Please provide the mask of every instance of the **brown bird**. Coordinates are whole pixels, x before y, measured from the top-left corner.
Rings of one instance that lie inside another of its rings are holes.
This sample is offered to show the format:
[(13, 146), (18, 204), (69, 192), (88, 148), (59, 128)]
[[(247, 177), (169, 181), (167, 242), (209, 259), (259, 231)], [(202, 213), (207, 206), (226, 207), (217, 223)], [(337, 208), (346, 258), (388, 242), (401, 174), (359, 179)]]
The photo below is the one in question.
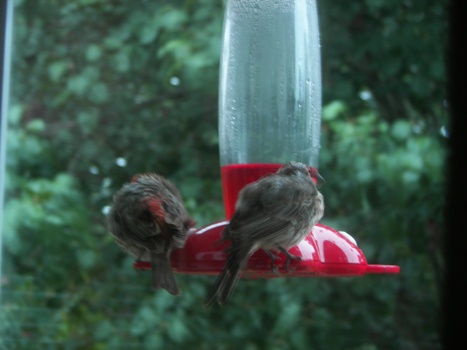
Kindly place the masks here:
[(204, 303), (208, 306), (217, 301), (221, 305), (227, 303), (250, 256), (256, 251), (261, 248), (266, 251), (274, 262), (275, 257), (270, 250), (279, 250), (287, 255), (287, 271), (290, 259), (301, 259), (289, 253), (287, 249), (297, 244), (307, 236), (312, 228), (321, 218), (324, 212), (324, 202), (322, 194), (318, 191), (311, 177), (307, 166), (297, 162), (291, 162), (286, 164), (275, 173), (264, 177), (246, 186), (240, 191), (235, 212), (229, 224), (222, 233), (221, 241), (230, 240), (232, 244), (226, 249), (227, 259), (224, 269), (207, 295)]
[(184, 246), (187, 234), (190, 228), (194, 227), (195, 223), (188, 215), (183, 205), (179, 191), (170, 181), (154, 173), (134, 175), (131, 183), (125, 185), (114, 195), (112, 208), (108, 217), (108, 225), (110, 232), (121, 249), (138, 259), (149, 255), (152, 266), (153, 290), (164, 289), (174, 295), (179, 295), (180, 292), (171, 267), (170, 258), (173, 248), (180, 248)]

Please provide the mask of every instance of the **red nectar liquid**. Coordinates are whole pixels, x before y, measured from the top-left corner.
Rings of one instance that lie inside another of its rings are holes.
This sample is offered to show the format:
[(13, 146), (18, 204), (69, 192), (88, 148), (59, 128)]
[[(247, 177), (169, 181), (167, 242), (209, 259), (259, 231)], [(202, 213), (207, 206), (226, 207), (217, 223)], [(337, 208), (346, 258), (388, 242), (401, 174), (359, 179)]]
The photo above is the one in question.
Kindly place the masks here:
[[(221, 167), (221, 174), (224, 206), (227, 220), (230, 220), (234, 213), (239, 191), (248, 184), (255, 181), (268, 174), (275, 173), (283, 164), (268, 163), (270, 164), (253, 163), (255, 164), (238, 164), (228, 165)], [(310, 172), (313, 178), (317, 170), (310, 167)]]

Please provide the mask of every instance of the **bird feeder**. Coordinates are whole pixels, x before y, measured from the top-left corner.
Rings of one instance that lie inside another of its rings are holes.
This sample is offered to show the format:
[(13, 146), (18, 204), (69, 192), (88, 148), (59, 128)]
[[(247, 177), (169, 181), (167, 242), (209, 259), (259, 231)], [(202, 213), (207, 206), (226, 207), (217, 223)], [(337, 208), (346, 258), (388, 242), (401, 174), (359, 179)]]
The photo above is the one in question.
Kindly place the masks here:
[[(238, 193), (244, 186), (267, 174), (275, 172), (284, 162), (297, 161), (308, 165), (313, 175), (318, 166), (321, 118), (321, 74), (318, 18), (315, 0), (252, 0), (246, 1), (228, 0), (225, 13), (220, 73), (219, 104), (219, 136), (222, 186), (226, 220), (208, 225), (189, 234), (184, 248), (173, 251), (171, 261), (174, 271), (179, 273), (217, 275), (222, 271), (226, 258), (224, 251), (229, 242), (217, 243), (221, 233), (234, 213)], [(291, 254), (301, 257), (301, 261), (293, 259), (285, 272), (286, 256), (280, 253), (274, 263), (277, 268), (276, 273), (271, 271), (271, 258), (261, 249), (251, 256), (242, 277), (265, 278), (299, 276), (303, 277), (324, 276), (356, 276), (371, 273), (399, 273), (399, 267), (390, 265), (369, 265), (352, 236), (318, 223), (314, 226), (308, 236), (297, 245), (289, 249)], [(151, 269), (150, 262), (135, 262), (136, 269)]]

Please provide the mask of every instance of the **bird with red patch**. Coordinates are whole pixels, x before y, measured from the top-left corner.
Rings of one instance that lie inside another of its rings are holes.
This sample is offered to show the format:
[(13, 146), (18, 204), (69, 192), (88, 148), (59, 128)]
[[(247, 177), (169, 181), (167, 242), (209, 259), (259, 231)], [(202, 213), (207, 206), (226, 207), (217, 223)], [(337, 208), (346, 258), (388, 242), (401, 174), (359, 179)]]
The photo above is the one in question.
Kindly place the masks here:
[[(309, 168), (305, 164), (297, 162), (289, 162), (281, 167), (276, 173), (267, 175), (256, 181), (245, 186), (239, 193), (234, 215), (222, 233), (221, 241), (230, 241), (230, 245), (225, 250), (227, 259), (223, 270), (208, 293), (204, 303), (209, 306), (217, 302), (221, 306), (228, 302), (245, 267), (250, 256), (259, 249), (263, 249), (271, 258), (271, 267), (273, 271), (277, 272), (273, 265), (276, 257), (271, 250), (278, 250), (286, 254), (286, 270), (288, 270), (290, 259), (302, 259), (288, 252), (289, 248), (296, 245), (306, 237), (314, 225), (322, 218), (324, 211), (324, 199), (312, 179)], [(315, 176), (322, 179), (316, 170)]]
[(149, 257), (152, 267), (153, 290), (164, 289), (173, 295), (179, 295), (180, 292), (173, 273), (170, 258), (173, 248), (183, 248), (189, 230), (195, 226), (195, 222), (191, 219), (184, 208), (180, 192), (171, 182), (163, 177), (153, 173), (134, 175), (131, 183), (125, 185), (114, 195), (112, 208), (108, 216), (108, 227), (116, 242), (122, 250), (139, 260)]

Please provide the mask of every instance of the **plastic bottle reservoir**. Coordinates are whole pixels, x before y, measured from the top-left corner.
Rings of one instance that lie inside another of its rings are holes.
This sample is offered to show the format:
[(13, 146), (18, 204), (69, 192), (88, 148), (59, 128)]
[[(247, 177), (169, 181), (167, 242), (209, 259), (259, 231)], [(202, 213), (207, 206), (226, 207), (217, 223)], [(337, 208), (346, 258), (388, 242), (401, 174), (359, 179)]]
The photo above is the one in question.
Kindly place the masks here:
[(220, 154), (224, 201), (227, 219), (233, 214), (238, 192), (242, 187), (268, 173), (275, 172), (281, 164), (291, 161), (298, 161), (317, 169), (319, 155), (321, 116), (321, 72), (318, 18), (315, 0), (227, 0), (224, 22), (220, 75), (219, 118)]

